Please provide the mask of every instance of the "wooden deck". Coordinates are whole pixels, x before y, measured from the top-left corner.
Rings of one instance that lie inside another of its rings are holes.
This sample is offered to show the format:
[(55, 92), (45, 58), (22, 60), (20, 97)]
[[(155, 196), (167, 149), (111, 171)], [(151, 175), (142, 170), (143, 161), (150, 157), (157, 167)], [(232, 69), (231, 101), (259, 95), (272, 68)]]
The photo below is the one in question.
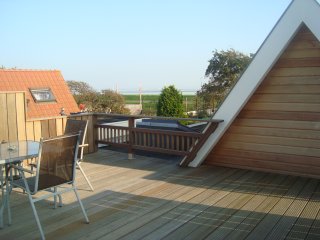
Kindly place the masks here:
[[(99, 150), (97, 153), (86, 155), (83, 165), (96, 191), (91, 192), (79, 173), (77, 177), (79, 191), (90, 220), (90, 224), (85, 224), (80, 209), (75, 202), (73, 194), (65, 194), (63, 199), (65, 204), (62, 208), (52, 209), (49, 200), (36, 203), (37, 208), (47, 239), (175, 239), (316, 239), (320, 239), (320, 180), (305, 178), (218, 167), (205, 166), (195, 169), (177, 167), (179, 159), (167, 159), (137, 155), (134, 160), (127, 160), (127, 154), (108, 150)], [(21, 192), (12, 192), (11, 204), (13, 224), (0, 230), (0, 239), (39, 239), (39, 233), (26, 196)]]

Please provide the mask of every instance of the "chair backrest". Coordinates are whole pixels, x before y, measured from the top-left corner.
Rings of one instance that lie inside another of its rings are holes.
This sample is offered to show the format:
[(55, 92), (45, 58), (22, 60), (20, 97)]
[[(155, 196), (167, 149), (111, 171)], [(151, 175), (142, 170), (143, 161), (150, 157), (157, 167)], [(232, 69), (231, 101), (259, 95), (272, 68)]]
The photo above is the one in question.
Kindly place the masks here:
[(66, 183), (73, 183), (75, 176), (75, 170), (77, 158), (79, 143), (80, 133), (76, 134), (65, 135), (57, 137), (46, 139), (41, 139), (40, 142), (39, 155), (37, 163), (37, 171), (34, 190), (34, 193), (38, 191), (60, 185)]
[(79, 146), (80, 150), (78, 155), (78, 159), (82, 160), (83, 156), (84, 147), (86, 146), (85, 144), (85, 140), (88, 124), (88, 120), (81, 120), (67, 119), (67, 121), (65, 129), (64, 134), (71, 134), (78, 133), (81, 131), (79, 143)]

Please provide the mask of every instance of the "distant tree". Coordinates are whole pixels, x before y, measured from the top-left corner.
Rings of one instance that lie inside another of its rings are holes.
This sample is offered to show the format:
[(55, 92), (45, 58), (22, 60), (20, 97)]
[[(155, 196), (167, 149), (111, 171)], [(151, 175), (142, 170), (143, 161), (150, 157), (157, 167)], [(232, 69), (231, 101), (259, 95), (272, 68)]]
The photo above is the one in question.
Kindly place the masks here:
[(96, 93), (96, 92), (89, 84), (85, 82), (79, 81), (69, 80), (71, 81), (67, 81), (67, 84), (69, 88), (73, 95), (84, 95), (90, 93)]
[(76, 101), (78, 105), (84, 104), (89, 111), (96, 112), (109, 112), (123, 114), (128, 114), (129, 110), (125, 108), (125, 102), (123, 96), (117, 93), (110, 90), (104, 90), (100, 93), (93, 88), (87, 83), (79, 81), (67, 81), (68, 86)]
[(12, 69), (17, 69), (17, 67), (14, 67), (8, 68), (3, 65), (2, 66), (1, 64), (0, 69), (9, 69), (14, 70)]
[(204, 75), (209, 78), (209, 81), (201, 86), (201, 90), (197, 91), (197, 96), (201, 98), (203, 104), (202, 109), (210, 108), (213, 109), (219, 105), (234, 85), (242, 73), (248, 65), (250, 61), (252, 56), (246, 55), (237, 51), (230, 49), (226, 51), (219, 51), (215, 50), (213, 53), (213, 57), (209, 60), (209, 64)]
[(165, 87), (163, 88), (159, 97), (158, 103), (157, 106), (157, 115), (159, 116), (172, 117), (182, 117), (183, 115), (183, 97), (181, 93), (172, 85), (171, 86)]
[(105, 111), (105, 109), (110, 109), (112, 113), (126, 114), (130, 114), (130, 113), (129, 109), (125, 108), (125, 101), (124, 97), (120, 94), (114, 91), (110, 90), (102, 90), (100, 95), (99, 97), (99, 101), (97, 105), (98, 108)]

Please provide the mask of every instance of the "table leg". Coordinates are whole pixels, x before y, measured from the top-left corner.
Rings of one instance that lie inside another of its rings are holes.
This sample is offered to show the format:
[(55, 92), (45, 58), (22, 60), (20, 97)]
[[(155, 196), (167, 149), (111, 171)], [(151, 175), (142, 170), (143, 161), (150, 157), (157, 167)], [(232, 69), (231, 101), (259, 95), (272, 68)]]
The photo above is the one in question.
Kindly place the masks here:
[(4, 182), (4, 176), (3, 167), (4, 166), (0, 165), (0, 181), (1, 185), (2, 199), (0, 209), (0, 228), (3, 228), (4, 209), (5, 209), (6, 201), (5, 189)]
[[(0, 168), (0, 178), (2, 190), (2, 203), (0, 207), (0, 228), (3, 228), (4, 226), (4, 214), (5, 208), (7, 208), (8, 214), (8, 223), (10, 226), (12, 222), (11, 217), (11, 212), (9, 200), (10, 196), (9, 197), (11, 189), (10, 188), (10, 181), (8, 181), (9, 176), (8, 173), (8, 165), (5, 165), (5, 178), (2, 176), (4, 175), (2, 165)], [(10, 177), (11, 175), (11, 170), (10, 172)]]

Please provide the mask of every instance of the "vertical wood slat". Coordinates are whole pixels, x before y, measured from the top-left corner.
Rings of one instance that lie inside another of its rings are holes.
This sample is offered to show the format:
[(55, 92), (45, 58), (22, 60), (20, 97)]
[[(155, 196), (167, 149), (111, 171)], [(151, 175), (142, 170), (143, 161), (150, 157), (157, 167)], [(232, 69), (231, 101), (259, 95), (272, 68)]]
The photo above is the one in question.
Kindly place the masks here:
[(7, 94), (5, 93), (0, 93), (0, 109), (1, 107), (0, 116), (0, 141), (4, 140), (7, 141), (9, 140), (8, 126), (7, 105)]
[(53, 137), (57, 136), (56, 121), (56, 119), (50, 119), (49, 118), (48, 123), (49, 137)]
[(17, 117), (16, 100), (16, 94), (14, 93), (8, 93), (7, 95), (8, 113), (8, 125), (9, 141), (17, 141), (18, 137), (17, 128), (17, 120), (16, 115)]
[(49, 121), (47, 120), (41, 120), (41, 132), (42, 132), (41, 136), (44, 138), (48, 138), (50, 137), (49, 126)]
[(63, 123), (63, 119), (61, 117), (60, 119), (56, 119), (55, 123), (56, 127), (55, 125), (56, 130), (56, 134), (57, 136), (62, 135), (63, 135), (64, 131)]
[(27, 140), (31, 140), (33, 141), (35, 140), (34, 127), (34, 122), (32, 121), (27, 121), (26, 124), (26, 136)]
[(25, 103), (25, 94), (21, 92), (22, 93), (16, 93), (16, 107), (17, 111), (16, 112), (17, 124), (17, 128), (18, 140), (26, 140), (26, 122)]
[(34, 139), (35, 141), (39, 141), (42, 136), (42, 134), (41, 121), (39, 120), (37, 120), (33, 122), (34, 126)]

